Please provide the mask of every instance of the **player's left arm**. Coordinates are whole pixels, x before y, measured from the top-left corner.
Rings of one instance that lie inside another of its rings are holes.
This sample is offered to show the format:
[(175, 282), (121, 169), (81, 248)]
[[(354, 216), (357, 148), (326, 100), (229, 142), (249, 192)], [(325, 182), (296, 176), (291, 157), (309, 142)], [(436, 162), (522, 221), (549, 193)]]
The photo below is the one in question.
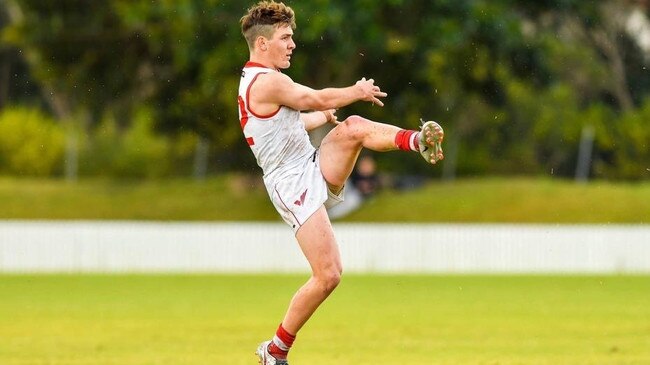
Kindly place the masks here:
[(331, 109), (323, 111), (305, 112), (301, 113), (301, 119), (307, 131), (310, 131), (320, 127), (328, 123), (337, 124), (339, 123), (335, 114), (335, 109)]
[(258, 78), (251, 92), (257, 94), (257, 103), (272, 105), (283, 105), (299, 111), (308, 110), (324, 110), (343, 107), (358, 101), (368, 101), (380, 106), (384, 105), (380, 99), (388, 95), (375, 85), (373, 80), (363, 78), (351, 86), (340, 88), (327, 88), (318, 90), (296, 83), (288, 76), (278, 72), (270, 72)]

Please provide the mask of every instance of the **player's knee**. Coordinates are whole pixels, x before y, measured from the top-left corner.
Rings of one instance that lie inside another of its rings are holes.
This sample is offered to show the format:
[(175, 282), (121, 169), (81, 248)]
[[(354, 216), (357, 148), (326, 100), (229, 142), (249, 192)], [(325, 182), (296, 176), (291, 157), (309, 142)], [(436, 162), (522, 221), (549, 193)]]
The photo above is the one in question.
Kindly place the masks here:
[(346, 135), (353, 139), (362, 141), (368, 133), (368, 120), (364, 118), (357, 115), (352, 115), (347, 118), (342, 124), (346, 129)]
[(341, 280), (341, 269), (331, 269), (319, 275), (318, 279), (321, 285), (324, 292), (329, 293), (333, 291), (339, 284)]
[(327, 277), (326, 281), (325, 290), (328, 292), (332, 292), (339, 284), (341, 280), (341, 272), (339, 271), (334, 271)]

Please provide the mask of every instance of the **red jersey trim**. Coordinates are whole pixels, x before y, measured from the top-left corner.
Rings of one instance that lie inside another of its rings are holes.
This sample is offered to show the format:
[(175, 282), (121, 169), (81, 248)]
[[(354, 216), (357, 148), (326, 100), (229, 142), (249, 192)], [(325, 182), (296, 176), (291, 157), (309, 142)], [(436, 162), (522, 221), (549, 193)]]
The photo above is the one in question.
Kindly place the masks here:
[(266, 66), (259, 63), (249, 61), (244, 65), (244, 69), (245, 68), (257, 67), (270, 69), (270, 68)]
[(244, 101), (242, 97), (238, 95), (238, 102), (241, 116), (240, 123), (242, 130), (244, 129), (248, 121), (248, 115)]
[(262, 119), (267, 119), (271, 118), (276, 115), (280, 111), (281, 107), (280, 105), (277, 110), (274, 112), (268, 115), (260, 115), (254, 112), (252, 109), (250, 102), (250, 90), (253, 84), (256, 80), (257, 78), (260, 74), (264, 74), (264, 72), (261, 72), (254, 76), (254, 78), (253, 78), (248, 86), (246, 93), (246, 106), (250, 113), (256, 117)]

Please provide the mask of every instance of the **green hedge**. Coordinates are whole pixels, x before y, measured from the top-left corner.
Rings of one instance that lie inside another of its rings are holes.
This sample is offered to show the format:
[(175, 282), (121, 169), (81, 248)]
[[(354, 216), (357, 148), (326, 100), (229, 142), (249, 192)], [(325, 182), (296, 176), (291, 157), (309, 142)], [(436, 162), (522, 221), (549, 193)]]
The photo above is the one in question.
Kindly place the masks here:
[(80, 176), (99, 176), (121, 178), (154, 178), (170, 176), (189, 176), (192, 172), (192, 163), (199, 137), (193, 132), (180, 133), (173, 137), (167, 136), (155, 131), (152, 112), (148, 109), (144, 108), (135, 113), (133, 119), (127, 122), (118, 120), (112, 115), (106, 115), (97, 127), (83, 130), (73, 120), (68, 129), (37, 109), (19, 108), (8, 108), (0, 112), (0, 174), (16, 176), (39, 176), (43, 177), (60, 176), (63, 171), (66, 153), (66, 141), (71, 141), (69, 154), (77, 154), (79, 163), (78, 170)]
[(17, 107), (5, 109), (0, 114), (0, 172), (4, 174), (38, 176), (47, 176), (58, 172), (62, 169), (65, 146), (65, 133), (61, 125), (56, 124), (54, 120), (37, 110)]

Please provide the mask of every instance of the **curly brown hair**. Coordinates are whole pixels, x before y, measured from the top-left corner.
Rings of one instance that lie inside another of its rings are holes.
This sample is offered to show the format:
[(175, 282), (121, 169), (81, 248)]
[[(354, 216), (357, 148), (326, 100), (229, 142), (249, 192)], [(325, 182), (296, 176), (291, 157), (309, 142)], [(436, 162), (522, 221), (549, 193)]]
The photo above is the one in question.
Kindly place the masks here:
[(255, 40), (260, 36), (271, 38), (275, 29), (281, 26), (291, 26), (294, 30), (296, 27), (294, 11), (288, 6), (281, 2), (277, 3), (272, 0), (270, 1), (264, 0), (249, 8), (246, 14), (240, 20), (242, 31), (250, 49), (253, 49)]

